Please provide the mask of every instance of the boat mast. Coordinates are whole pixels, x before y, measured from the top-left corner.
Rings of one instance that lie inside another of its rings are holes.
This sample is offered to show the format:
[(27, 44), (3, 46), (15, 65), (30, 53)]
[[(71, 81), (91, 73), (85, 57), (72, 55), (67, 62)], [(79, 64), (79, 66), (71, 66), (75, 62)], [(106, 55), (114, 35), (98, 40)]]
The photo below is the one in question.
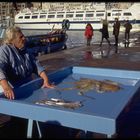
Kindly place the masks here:
[(42, 10), (42, 2), (40, 2), (40, 7)]
[(108, 2), (105, 2), (105, 19), (107, 22), (107, 10)]

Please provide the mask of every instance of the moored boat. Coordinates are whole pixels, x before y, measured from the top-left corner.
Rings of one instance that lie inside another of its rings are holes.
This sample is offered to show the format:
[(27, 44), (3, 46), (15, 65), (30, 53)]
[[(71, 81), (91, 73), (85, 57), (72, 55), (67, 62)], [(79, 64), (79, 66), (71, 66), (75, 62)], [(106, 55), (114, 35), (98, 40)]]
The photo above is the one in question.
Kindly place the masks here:
[[(109, 27), (112, 27), (113, 22), (114, 24), (114, 19), (117, 17), (121, 23), (122, 26), (125, 21), (125, 20), (129, 20), (133, 25), (134, 28), (132, 29), (139, 29), (140, 25), (140, 14), (139, 9), (140, 3), (134, 3), (130, 8), (126, 9), (114, 9), (108, 10), (104, 9), (100, 10), (95, 9), (83, 10), (60, 11), (55, 11), (41, 10), (35, 11), (27, 10), (27, 9), (18, 13), (15, 17), (15, 24), (19, 26), (23, 29), (27, 30), (31, 29), (31, 30), (35, 29), (36, 30), (50, 30), (53, 28), (58, 29), (62, 29), (62, 27), (65, 23), (65, 27), (66, 26), (69, 26), (69, 30), (84, 30), (87, 23), (90, 22), (96, 31), (102, 27), (102, 22), (106, 17), (109, 23)], [(67, 20), (68, 21), (67, 23), (65, 21)], [(69, 25), (67, 24), (68, 23), (69, 23)]]
[(29, 52), (30, 53), (31, 53), (36, 56), (43, 53), (44, 54), (57, 51), (60, 50), (66, 49), (67, 48), (66, 43), (68, 37), (67, 33), (63, 30), (55, 30), (46, 34), (42, 34), (34, 35), (26, 36), (26, 42), (25, 46)]

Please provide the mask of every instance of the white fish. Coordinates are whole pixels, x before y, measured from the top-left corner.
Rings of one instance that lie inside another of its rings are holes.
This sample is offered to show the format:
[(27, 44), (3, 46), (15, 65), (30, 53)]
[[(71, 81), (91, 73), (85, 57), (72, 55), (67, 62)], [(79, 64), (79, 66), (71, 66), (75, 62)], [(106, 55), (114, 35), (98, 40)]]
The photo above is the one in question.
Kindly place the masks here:
[(58, 106), (62, 106), (62, 107), (74, 109), (82, 106), (81, 102), (79, 101), (71, 102), (73, 101), (66, 101), (59, 99), (51, 98), (51, 100), (42, 100), (35, 102), (35, 104), (44, 105)]

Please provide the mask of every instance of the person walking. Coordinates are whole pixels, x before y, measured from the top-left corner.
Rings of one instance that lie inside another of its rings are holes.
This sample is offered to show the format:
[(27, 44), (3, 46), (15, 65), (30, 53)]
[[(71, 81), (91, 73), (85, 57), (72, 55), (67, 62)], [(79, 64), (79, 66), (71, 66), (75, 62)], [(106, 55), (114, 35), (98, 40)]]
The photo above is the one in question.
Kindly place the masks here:
[(92, 36), (94, 35), (93, 32), (93, 28), (91, 24), (89, 22), (86, 26), (84, 35), (85, 35), (87, 42), (87, 46), (90, 46), (91, 44)]
[(102, 33), (101, 43), (100, 41), (101, 52), (103, 56), (102, 44), (104, 39), (106, 39), (109, 45), (108, 52), (107, 54), (109, 55), (111, 45), (109, 39), (108, 25), (108, 24), (107, 20), (103, 20), (103, 24), (102, 29), (100, 29), (101, 34)]
[(128, 47), (129, 47), (129, 43), (130, 35), (130, 31), (132, 28), (132, 26), (130, 22), (129, 21), (128, 19), (124, 25), (125, 29), (125, 48)]
[(118, 51), (118, 39), (120, 28), (120, 23), (118, 19), (119, 18), (115, 18), (115, 22), (113, 26), (113, 34), (115, 37), (115, 45), (114, 43), (115, 49), (115, 53), (119, 52)]

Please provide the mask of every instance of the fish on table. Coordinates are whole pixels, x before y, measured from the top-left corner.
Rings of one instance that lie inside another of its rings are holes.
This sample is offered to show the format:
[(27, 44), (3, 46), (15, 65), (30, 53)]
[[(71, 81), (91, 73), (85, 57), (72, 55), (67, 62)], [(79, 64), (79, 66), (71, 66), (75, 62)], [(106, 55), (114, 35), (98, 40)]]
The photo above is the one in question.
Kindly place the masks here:
[(83, 78), (79, 78), (81, 79), (75, 82), (74, 83), (74, 87), (66, 88), (58, 88), (61, 90), (71, 90), (76, 89), (80, 90), (81, 95), (82, 94), (90, 90), (94, 90), (98, 92), (98, 93), (111, 92), (116, 92), (120, 90), (121, 88), (122, 90), (122, 88), (119, 83), (109, 80), (101, 80), (103, 81), (94, 79)]
[[(59, 87), (55, 88), (60, 91), (61, 90), (71, 90), (76, 89), (80, 90), (79, 95), (81, 95), (85, 96), (94, 100), (94, 98), (89, 96), (85, 95), (85, 91), (86, 92), (90, 90), (95, 90), (98, 92), (96, 93), (111, 92), (116, 92), (122, 89), (122, 87), (120, 87), (120, 84), (116, 82), (109, 80), (98, 80), (85, 78), (81, 78), (81, 79), (75, 82), (74, 83), (75, 86), (74, 87), (66, 88), (57, 88)], [(81, 102), (79, 101), (66, 101), (62, 99), (58, 99), (53, 98), (49, 99), (46, 99), (34, 102), (36, 103), (34, 104), (44, 105), (59, 106), (72, 109), (75, 109), (79, 107), (83, 106)]]
[(74, 109), (78, 108), (82, 106), (82, 103), (79, 101), (66, 101), (62, 99), (58, 99), (52, 98), (51, 99), (47, 99), (36, 101), (35, 104), (43, 105), (58, 106), (66, 108)]

